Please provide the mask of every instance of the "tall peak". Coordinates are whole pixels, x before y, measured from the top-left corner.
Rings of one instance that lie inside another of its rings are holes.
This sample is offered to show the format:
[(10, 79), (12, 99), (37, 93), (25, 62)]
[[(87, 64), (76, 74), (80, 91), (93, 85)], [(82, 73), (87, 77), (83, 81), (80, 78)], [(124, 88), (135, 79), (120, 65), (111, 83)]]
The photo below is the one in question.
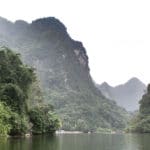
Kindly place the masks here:
[(109, 86), (110, 88), (110, 85), (106, 82), (104, 82), (100, 85), (103, 86)]
[(144, 84), (141, 80), (136, 77), (132, 77), (134, 78), (129, 79), (126, 84), (137, 84), (135, 85), (140, 84)]
[(41, 18), (34, 21), (33, 21), (31, 25), (36, 27), (37, 28), (41, 30), (54, 29), (56, 29), (60, 31), (61, 30), (62, 31), (66, 31), (66, 28), (63, 23), (54, 17), (48, 17), (46, 18)]

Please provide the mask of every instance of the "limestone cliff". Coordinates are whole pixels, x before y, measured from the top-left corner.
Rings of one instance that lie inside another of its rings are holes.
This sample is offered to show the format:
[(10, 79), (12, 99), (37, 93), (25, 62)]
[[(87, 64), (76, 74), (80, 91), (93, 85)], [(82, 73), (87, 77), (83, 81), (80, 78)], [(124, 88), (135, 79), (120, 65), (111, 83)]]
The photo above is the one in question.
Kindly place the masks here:
[(63, 129), (70, 130), (95, 130), (99, 127), (108, 128), (123, 128), (126, 122), (125, 120), (127, 114), (125, 110), (117, 106), (115, 102), (111, 101), (104, 97), (101, 93), (95, 86), (91, 78), (89, 70), (88, 61), (88, 57), (85, 49), (82, 43), (74, 40), (70, 37), (65, 26), (57, 19), (53, 17), (39, 19), (34, 21), (30, 24), (24, 21), (20, 20), (13, 23), (3, 18), (0, 19), (0, 45), (9, 47), (15, 50), (21, 54), (24, 62), (34, 67), (37, 71), (38, 76), (43, 90), (44, 95), (48, 101), (52, 104), (61, 118), (63, 123)]

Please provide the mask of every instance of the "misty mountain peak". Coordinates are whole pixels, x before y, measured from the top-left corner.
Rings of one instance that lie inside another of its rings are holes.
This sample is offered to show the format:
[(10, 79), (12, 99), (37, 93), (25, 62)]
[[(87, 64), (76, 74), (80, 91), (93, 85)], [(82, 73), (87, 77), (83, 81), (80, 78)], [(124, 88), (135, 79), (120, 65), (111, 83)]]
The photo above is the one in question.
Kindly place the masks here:
[(126, 82), (126, 83), (118, 85), (114, 87), (109, 86), (109, 84), (105, 82), (102, 84), (97, 86), (101, 91), (107, 98), (115, 100), (118, 104), (119, 105), (125, 108), (130, 111), (134, 111), (134, 110), (138, 109), (139, 105), (138, 104), (139, 101), (142, 97), (146, 88), (146, 85), (139, 80), (138, 78), (134, 77), (130, 79)]
[(128, 80), (126, 84), (145, 84), (137, 78), (135, 77), (134, 77), (132, 78), (129, 80)]
[(62, 23), (57, 19), (54, 17), (46, 17), (48, 18), (44, 18), (38, 19), (32, 22), (31, 26), (33, 26), (40, 30), (43, 30), (41, 31), (46, 30), (53, 29), (54, 31), (54, 29), (58, 31), (65, 31), (66, 33), (66, 28), (63, 23)]
[(100, 85), (103, 87), (112, 87), (106, 82), (104, 82)]
[(0, 16), (0, 22), (11, 22), (6, 19)]
[(15, 25), (20, 26), (28, 26), (29, 25), (26, 21), (22, 20), (16, 20), (15, 23)]
[(141, 81), (136, 77), (131, 77), (133, 78), (129, 79), (129, 81)]

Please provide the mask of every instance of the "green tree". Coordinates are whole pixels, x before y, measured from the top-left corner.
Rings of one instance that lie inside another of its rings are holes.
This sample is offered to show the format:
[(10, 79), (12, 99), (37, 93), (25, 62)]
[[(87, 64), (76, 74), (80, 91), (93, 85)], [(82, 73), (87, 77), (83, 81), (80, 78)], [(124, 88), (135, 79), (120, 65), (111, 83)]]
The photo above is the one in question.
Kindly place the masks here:
[(60, 127), (60, 122), (57, 116), (52, 110), (52, 109), (51, 105), (49, 105), (44, 106), (36, 106), (35, 108), (31, 109), (29, 113), (30, 119), (30, 120), (33, 124), (33, 133), (36, 134), (47, 133), (49, 133), (47, 132), (52, 133)]
[(24, 65), (20, 59), (20, 55), (16, 54), (9, 49), (10, 48), (2, 47), (0, 50), (0, 135), (23, 135), (28, 132), (30, 132), (32, 127), (30, 121), (32, 122), (33, 126), (33, 132), (39, 133), (54, 132), (60, 125), (60, 123), (58, 117), (54, 114), (52, 105), (42, 105), (42, 94), (40, 88), (37, 83), (36, 78), (34, 71), (34, 69)]
[(140, 103), (140, 106), (139, 113), (131, 120), (130, 125), (128, 130), (132, 132), (148, 133), (150, 133), (150, 84), (149, 84), (147, 89), (147, 93), (143, 95), (143, 96), (139, 103)]
[(2, 103), (0, 101), (0, 136), (5, 136), (9, 133), (11, 128), (11, 123), (10, 125), (9, 120), (11, 117), (11, 112), (10, 108), (6, 106)]
[(35, 78), (34, 69), (28, 67), (21, 62), (19, 55), (14, 53), (9, 49), (5, 47), (2, 47), (0, 51), (0, 76), (0, 97), (1, 101), (3, 101), (8, 105), (10, 106), (12, 110), (19, 113), (23, 113), (27, 111), (27, 104), (26, 100), (28, 99), (28, 90), (31, 85), (35, 80)]
[(84, 120), (80, 119), (77, 120), (76, 129), (79, 131), (88, 132), (88, 128), (87, 124)]

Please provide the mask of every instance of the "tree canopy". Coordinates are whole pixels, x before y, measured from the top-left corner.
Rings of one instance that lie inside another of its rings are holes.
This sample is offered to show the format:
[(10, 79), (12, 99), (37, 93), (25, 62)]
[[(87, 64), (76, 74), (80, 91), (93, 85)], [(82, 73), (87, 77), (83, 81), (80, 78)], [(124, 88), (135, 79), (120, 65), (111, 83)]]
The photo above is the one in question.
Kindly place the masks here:
[[(32, 113), (35, 109), (34, 106), (30, 106), (30, 109), (28, 106), (29, 100), (33, 101), (33, 105), (34, 104), (39, 102), (35, 102), (34, 98), (36, 98), (34, 94), (30, 95), (32, 89), (33, 90), (35, 91), (32, 93), (36, 93), (35, 90), (39, 90), (37, 85), (36, 89), (34, 86), (37, 84), (33, 84), (36, 80), (36, 76), (34, 72), (34, 69), (23, 64), (20, 58), (20, 55), (13, 52), (13, 51), (6, 47), (2, 47), (0, 50), (0, 135), (22, 135), (28, 132), (32, 132), (32, 126), (34, 127), (39, 123), (37, 119), (34, 123)], [(57, 120), (59, 122), (58, 118), (54, 115), (50, 114), (53, 110), (50, 111), (50, 106), (48, 111), (45, 112), (45, 109), (49, 106), (44, 106), (43, 109), (39, 109), (35, 112), (43, 114), (42, 118), (44, 121), (44, 117), (48, 115), (47, 127), (50, 131), (52, 128), (54, 132), (57, 129), (59, 125), (55, 125), (51, 128), (50, 124), (52, 124)], [(40, 130), (40, 127), (37, 127), (36, 130)], [(54, 119), (55, 117), (56, 119), (55, 121)], [(31, 102), (29, 103), (32, 104)]]

